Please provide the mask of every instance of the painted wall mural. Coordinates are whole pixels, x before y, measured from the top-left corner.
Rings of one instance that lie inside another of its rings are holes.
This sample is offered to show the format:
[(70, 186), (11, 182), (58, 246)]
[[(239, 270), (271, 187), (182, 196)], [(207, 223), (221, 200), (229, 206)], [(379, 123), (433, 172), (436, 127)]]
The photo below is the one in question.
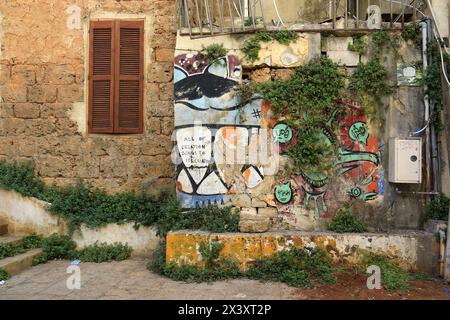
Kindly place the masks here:
[[(297, 141), (297, 132), (284, 120), (269, 118), (270, 105), (257, 94), (246, 103), (242, 103), (236, 89), (242, 81), (242, 68), (237, 57), (232, 54), (207, 64), (202, 54), (184, 53), (175, 57), (174, 85), (175, 89), (175, 128), (176, 148), (174, 156), (177, 160), (177, 192), (183, 207), (188, 208), (212, 204), (229, 205), (237, 195), (245, 193), (264, 201), (270, 206), (278, 207), (280, 216), (297, 218), (299, 214), (310, 214), (313, 219), (330, 218), (343, 203), (352, 199), (375, 201), (384, 195), (384, 180), (377, 137), (370, 132), (370, 127), (359, 105), (354, 101), (342, 100), (327, 122), (314, 131), (326, 143), (339, 145), (333, 174), (329, 176), (312, 172), (297, 172), (286, 180), (278, 176), (269, 151), (266, 163), (253, 155), (261, 153), (263, 142), (269, 140), (281, 156)], [(332, 125), (338, 123), (339, 131), (333, 133)]]
[[(383, 171), (380, 165), (381, 157), (376, 136), (370, 133), (368, 122), (361, 108), (356, 102), (343, 100), (329, 118), (328, 122), (321, 126), (319, 131), (320, 139), (327, 143), (338, 143), (338, 152), (335, 163), (334, 176), (329, 176), (312, 172), (301, 172), (293, 174), (289, 181), (282, 182), (275, 188), (273, 197), (281, 215), (294, 216), (293, 210), (298, 210), (298, 205), (314, 211), (315, 218), (330, 218), (343, 204), (353, 198), (365, 201), (370, 201), (378, 199), (384, 195), (384, 182)], [(337, 122), (339, 126), (338, 133), (334, 133), (331, 128), (332, 122)], [(286, 133), (286, 127), (282, 126), (280, 131), (290, 138), (290, 133)], [(269, 120), (269, 124), (277, 121)]]
[[(187, 208), (212, 204), (225, 204), (232, 200), (230, 196), (258, 186), (264, 179), (264, 169), (258, 159), (252, 161), (251, 156), (258, 147), (258, 138), (261, 134), (261, 107), (262, 99), (257, 96), (246, 104), (242, 106), (239, 95), (235, 95), (235, 90), (242, 80), (242, 71), (238, 58), (231, 55), (207, 64), (201, 54), (186, 53), (176, 56), (175, 61), (174, 81), (175, 93), (175, 130), (177, 149), (177, 189), (182, 205)], [(229, 154), (237, 156), (230, 159)]]

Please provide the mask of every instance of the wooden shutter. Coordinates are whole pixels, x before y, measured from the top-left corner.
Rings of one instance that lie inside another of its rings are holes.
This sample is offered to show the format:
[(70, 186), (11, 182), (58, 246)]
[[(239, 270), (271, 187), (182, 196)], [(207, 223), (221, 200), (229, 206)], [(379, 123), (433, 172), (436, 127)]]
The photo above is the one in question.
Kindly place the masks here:
[(90, 133), (112, 133), (114, 130), (114, 83), (113, 79), (114, 71), (114, 30), (112, 21), (93, 21), (90, 25), (90, 56), (89, 79), (89, 116), (88, 127)]
[(116, 41), (118, 44), (118, 49), (116, 53), (115, 86), (115, 132), (122, 133), (142, 133), (143, 129), (143, 85), (144, 80), (143, 67), (143, 30), (144, 25), (143, 21), (122, 21), (118, 20), (116, 24)]

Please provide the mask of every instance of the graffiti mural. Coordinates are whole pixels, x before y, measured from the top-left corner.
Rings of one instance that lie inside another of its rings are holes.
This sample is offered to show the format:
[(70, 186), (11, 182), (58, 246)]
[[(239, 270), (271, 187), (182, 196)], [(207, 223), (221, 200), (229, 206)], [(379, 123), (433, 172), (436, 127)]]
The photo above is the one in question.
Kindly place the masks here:
[[(336, 210), (341, 207), (343, 203), (353, 198), (365, 201), (372, 201), (384, 195), (384, 182), (383, 173), (380, 167), (380, 155), (377, 138), (370, 134), (369, 126), (360, 106), (355, 102), (343, 101), (340, 107), (335, 110), (330, 116), (328, 122), (319, 127), (316, 133), (323, 142), (330, 144), (337, 142), (339, 146), (336, 157), (335, 165), (335, 175), (331, 176), (311, 170), (294, 174), (288, 182), (284, 181), (274, 189), (274, 198), (278, 208), (282, 212), (290, 213), (292, 205), (302, 205), (306, 208), (314, 211), (316, 219), (323, 217), (331, 217)], [(279, 139), (288, 138), (292, 140), (290, 132), (286, 132), (286, 126), (274, 126), (274, 138)], [(331, 128), (334, 122), (339, 123), (339, 130), (336, 135)], [(285, 150), (290, 147), (286, 145)]]
[(187, 208), (212, 204), (225, 204), (230, 201), (231, 195), (257, 187), (264, 179), (264, 169), (258, 158), (253, 160), (251, 155), (259, 148), (258, 143), (261, 133), (261, 99), (257, 95), (243, 106), (235, 90), (242, 80), (242, 71), (238, 58), (230, 55), (207, 64), (201, 54), (186, 53), (175, 57), (174, 79), (176, 156), (177, 160), (177, 189), (182, 205)]

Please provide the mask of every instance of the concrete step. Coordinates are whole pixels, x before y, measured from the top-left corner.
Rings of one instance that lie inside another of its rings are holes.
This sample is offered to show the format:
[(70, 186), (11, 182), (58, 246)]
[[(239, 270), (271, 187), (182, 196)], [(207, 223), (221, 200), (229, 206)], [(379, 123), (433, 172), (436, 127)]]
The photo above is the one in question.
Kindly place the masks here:
[(26, 252), (22, 254), (7, 258), (0, 260), (0, 268), (5, 270), (12, 276), (17, 274), (31, 267), (33, 259), (43, 253), (42, 249), (34, 249)]
[(11, 244), (15, 245), (20, 244), (25, 236), (26, 235), (21, 234), (17, 234), (15, 235), (4, 235), (0, 236), (0, 243), (7, 244)]
[(2, 236), (8, 234), (8, 224), (4, 223), (3, 224), (0, 220), (0, 236)]

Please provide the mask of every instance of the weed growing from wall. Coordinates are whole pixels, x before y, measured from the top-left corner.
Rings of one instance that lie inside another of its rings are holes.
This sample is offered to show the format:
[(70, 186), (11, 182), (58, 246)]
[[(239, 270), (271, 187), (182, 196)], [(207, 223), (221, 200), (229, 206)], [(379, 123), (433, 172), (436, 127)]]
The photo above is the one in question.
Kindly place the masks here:
[(348, 206), (338, 211), (333, 217), (331, 221), (328, 226), (328, 230), (333, 231), (339, 233), (362, 233), (367, 231), (367, 228), (365, 224), (352, 214)]
[(266, 31), (258, 32), (252, 37), (244, 42), (243, 46), (240, 50), (243, 52), (245, 59), (250, 62), (254, 62), (258, 60), (259, 56), (259, 52), (261, 49), (261, 41), (266, 43), (274, 40), (283, 45), (288, 45), (298, 39), (298, 35), (295, 31), (282, 30), (284, 31), (268, 32)]
[(285, 117), (290, 126), (295, 129), (298, 135), (298, 142), (288, 151), (288, 155), (292, 162), (291, 167), (292, 171), (299, 172), (313, 168), (314, 171), (323, 172), (329, 170), (333, 166), (335, 154), (334, 146), (322, 139), (320, 126), (326, 123), (336, 106), (336, 101), (344, 94), (344, 77), (339, 73), (338, 66), (325, 56), (321, 58), (313, 60), (302, 66), (297, 68), (293, 76), (286, 80), (278, 80), (254, 85), (256, 91), (262, 94), (271, 105), (271, 109), (275, 117)]
[(205, 61), (208, 65), (212, 63), (218, 59), (227, 55), (228, 51), (222, 44), (213, 44), (206, 47), (203, 46), (201, 51), (199, 53), (204, 56)]
[(448, 220), (448, 216), (450, 203), (450, 199), (444, 195), (442, 193), (441, 195), (434, 197), (428, 204), (425, 210), (425, 215), (427, 220), (443, 220), (447, 221)]

